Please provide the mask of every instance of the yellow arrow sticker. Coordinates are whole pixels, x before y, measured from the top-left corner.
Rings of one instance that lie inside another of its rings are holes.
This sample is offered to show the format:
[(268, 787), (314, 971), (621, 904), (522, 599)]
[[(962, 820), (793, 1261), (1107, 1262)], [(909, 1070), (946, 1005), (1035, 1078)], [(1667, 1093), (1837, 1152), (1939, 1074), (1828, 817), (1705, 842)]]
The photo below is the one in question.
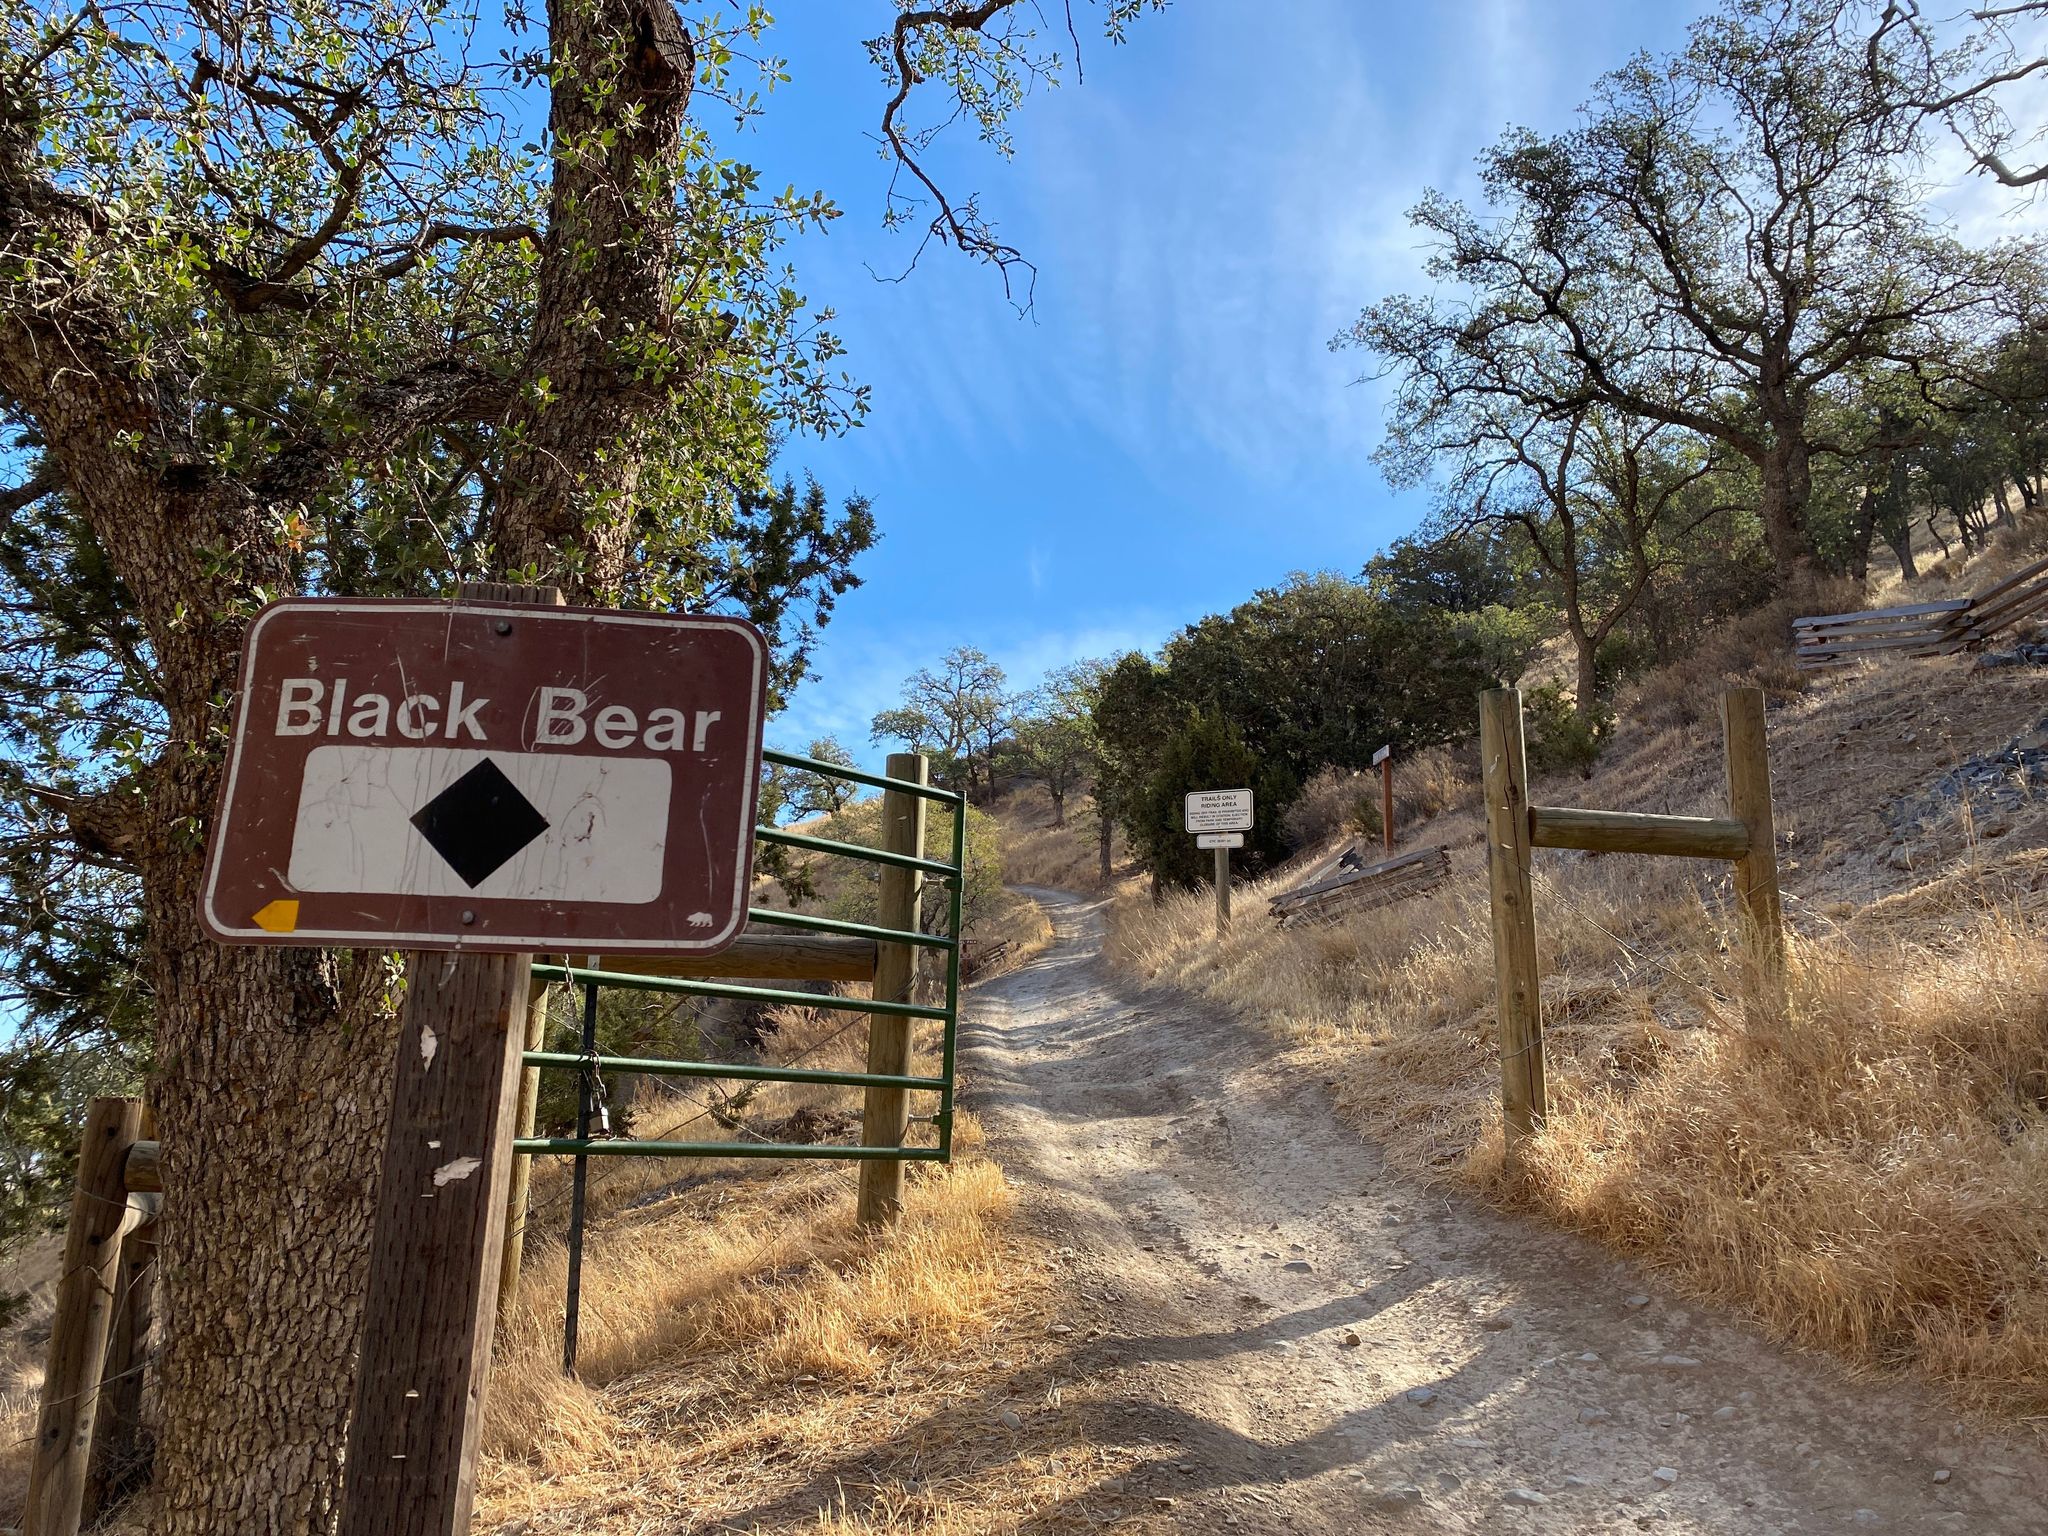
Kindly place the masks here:
[(253, 915), (253, 920), (257, 926), (268, 932), (277, 933), (288, 933), (296, 931), (300, 902), (295, 899), (277, 899), (268, 903)]

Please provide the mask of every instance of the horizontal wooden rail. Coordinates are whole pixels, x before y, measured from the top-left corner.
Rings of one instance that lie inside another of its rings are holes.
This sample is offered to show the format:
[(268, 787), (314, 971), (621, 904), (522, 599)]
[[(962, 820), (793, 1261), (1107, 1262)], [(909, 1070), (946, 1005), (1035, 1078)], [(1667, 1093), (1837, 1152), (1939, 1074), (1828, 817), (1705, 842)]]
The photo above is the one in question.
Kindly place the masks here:
[(1801, 642), (1796, 652), (1798, 659), (1824, 658), (1890, 650), (1932, 653), (1943, 653), (1963, 648), (1971, 634), (1963, 629), (1938, 632), (1920, 632), (1858, 640)]
[(1879, 659), (1869, 653), (1896, 650), (1919, 656), (1941, 655), (1984, 645), (1998, 631), (2009, 629), (2048, 608), (2048, 560), (2038, 560), (1970, 597), (1844, 614), (1803, 617), (1793, 620), (1796, 664), (1807, 669), (1849, 664), (1860, 659)]
[(1806, 644), (1825, 644), (1873, 639), (1899, 635), (1939, 635), (1957, 632), (1967, 626), (1968, 615), (1960, 613), (1938, 622), (1922, 619), (1890, 619), (1874, 623), (1820, 627), (1800, 627), (1795, 630), (1795, 638)]
[(2033, 581), (2048, 574), (2048, 558), (2020, 568), (1999, 582), (1973, 596), (1969, 601), (1974, 609), (1981, 610), (1997, 598), (2016, 588)]
[(1651, 854), (1735, 860), (1749, 853), (1750, 837), (1743, 822), (1734, 818), (1694, 817), (1613, 811), (1530, 806), (1530, 845), (1611, 853)]
[(1986, 603), (1972, 610), (1969, 631), (1972, 638), (1984, 638), (1999, 629), (2013, 624), (2040, 608), (2048, 594), (2048, 581), (2007, 593), (1996, 602)]
[(1880, 609), (1860, 610), (1848, 613), (1800, 617), (1793, 620), (1794, 628), (1829, 628), (1960, 613), (1971, 605), (1972, 599), (1961, 598)]

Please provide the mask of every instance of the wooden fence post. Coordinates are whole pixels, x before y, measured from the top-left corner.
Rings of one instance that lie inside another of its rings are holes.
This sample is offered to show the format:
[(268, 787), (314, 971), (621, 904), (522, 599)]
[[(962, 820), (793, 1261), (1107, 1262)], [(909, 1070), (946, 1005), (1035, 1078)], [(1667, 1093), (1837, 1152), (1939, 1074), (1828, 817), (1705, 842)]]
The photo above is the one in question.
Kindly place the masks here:
[[(514, 1129), (531, 997), (531, 955), (414, 952), (407, 956), (392, 1105), (382, 1168), (344, 1472), (340, 1536), (458, 1536), (469, 1529), (478, 1438), (502, 1273)], [(464, 582), (460, 600), (560, 605), (561, 593), (552, 586)]]
[[(899, 1160), (874, 1160), (860, 1164), (856, 1220), (864, 1227), (893, 1223), (901, 1215), (903, 1166)], [(880, 846), (884, 851), (921, 857), (925, 854), (926, 798), (899, 790), (884, 791)], [(883, 865), (880, 870), (876, 923), (886, 928), (916, 932), (920, 920), (921, 872)], [(903, 1088), (869, 1086), (865, 1091), (861, 1144), (867, 1146), (901, 1146), (907, 1133), (907, 1093)], [(913, 1020), (870, 1014), (866, 1071), (877, 1074), (909, 1075)], [(916, 946), (885, 942), (878, 944), (872, 996), (879, 1001), (910, 1001), (916, 970)], [(929, 784), (929, 760), (921, 754), (891, 754), (886, 761), (887, 777)], [(965, 815), (964, 807), (955, 807), (955, 814)]]
[(1214, 877), (1216, 901), (1216, 929), (1218, 937), (1226, 936), (1231, 926), (1231, 894), (1230, 851), (1227, 846), (1218, 846), (1214, 851)]
[(1732, 865), (1752, 995), (1760, 1006), (1778, 1015), (1783, 1009), (1785, 951), (1781, 895), (1775, 849), (1775, 830), (1762, 689), (1753, 687), (1729, 688), (1722, 699), (1729, 815), (1743, 823), (1749, 834), (1748, 852)]
[(1481, 693), (1480, 739), (1485, 790), (1491, 923), (1497, 980), (1505, 1152), (1509, 1168), (1518, 1167), (1523, 1144), (1541, 1124), (1547, 1109), (1531, 872), (1531, 825), (1520, 694), (1516, 688), (1503, 688)]
[(29, 1473), (23, 1536), (74, 1536), (80, 1527), (103, 1363), (116, 1308), (121, 1241), (130, 1217), (124, 1174), (127, 1147), (141, 1136), (142, 1102), (136, 1098), (96, 1097), (89, 1102), (52, 1326), (48, 1363)]
[[(154, 1317), (158, 1230), (153, 1208), (160, 1204), (161, 1194), (131, 1194), (130, 1201), (143, 1208), (137, 1225), (123, 1237), (116, 1275), (116, 1307), (103, 1368), (81, 1516), (88, 1525), (142, 1484), (150, 1462), (150, 1445), (141, 1423), (149, 1339)], [(154, 1141), (154, 1117), (144, 1105), (140, 1134)], [(133, 1152), (123, 1156), (124, 1185)]]
[[(528, 1208), (532, 1165), (531, 1156), (515, 1154), (509, 1175), (506, 1208), (506, 1224), (498, 1287), (497, 1316), (501, 1320), (509, 1316), (516, 1301), (522, 1265), (524, 1232)], [(539, 1068), (522, 1066), (513, 1121), (515, 1137), (531, 1137), (535, 1128), (540, 1078)], [(545, 1043), (549, 990), (545, 984), (533, 984), (527, 1008), (524, 1031), (524, 1050), (540, 1050)]]

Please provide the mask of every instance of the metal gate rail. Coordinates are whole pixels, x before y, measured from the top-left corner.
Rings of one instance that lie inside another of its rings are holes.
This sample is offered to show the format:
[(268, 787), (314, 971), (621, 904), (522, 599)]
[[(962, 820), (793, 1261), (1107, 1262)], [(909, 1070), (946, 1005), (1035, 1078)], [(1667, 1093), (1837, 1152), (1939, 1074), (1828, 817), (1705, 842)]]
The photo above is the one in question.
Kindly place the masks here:
[[(946, 957), (944, 1003), (935, 1005), (821, 994), (716, 981), (660, 977), (560, 964), (535, 964), (531, 972), (536, 980), (567, 982), (585, 988), (586, 1031), (583, 1052), (532, 1050), (522, 1056), (526, 1067), (597, 1074), (616, 1072), (750, 1082), (791, 1082), (853, 1087), (885, 1087), (938, 1094), (940, 1103), (930, 1118), (938, 1133), (937, 1147), (741, 1142), (642, 1141), (588, 1135), (588, 1112), (579, 1115), (579, 1135), (567, 1137), (525, 1137), (514, 1141), (515, 1152), (537, 1155), (770, 1158), (859, 1161), (890, 1159), (945, 1162), (951, 1159), (965, 856), (966, 797), (958, 792), (772, 750), (763, 752), (764, 761), (947, 805), (953, 812), (950, 862), (911, 856), (764, 826), (755, 827), (757, 841), (833, 857), (909, 869), (934, 876), (948, 886), (947, 932), (938, 934), (760, 908), (749, 909), (747, 922), (944, 950)], [(594, 1044), (594, 998), (600, 987), (938, 1021), (943, 1024), (940, 1073), (936, 1078), (701, 1061), (682, 1061), (604, 1056)]]

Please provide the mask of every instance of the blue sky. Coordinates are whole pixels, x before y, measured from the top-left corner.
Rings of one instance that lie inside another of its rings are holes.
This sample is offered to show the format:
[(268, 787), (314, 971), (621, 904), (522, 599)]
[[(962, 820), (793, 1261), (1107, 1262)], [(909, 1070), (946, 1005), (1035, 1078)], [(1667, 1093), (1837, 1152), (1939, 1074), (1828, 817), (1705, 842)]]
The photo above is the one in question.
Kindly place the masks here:
[(1389, 494), (1368, 459), (1378, 433), (1378, 392), (1352, 383), (1361, 359), (1328, 351), (1327, 339), (1375, 297), (1418, 284), (1421, 256), (1402, 216), (1426, 187), (1466, 188), (1474, 154), (1510, 123), (1562, 126), (1597, 76), (1638, 48), (1674, 45), (1694, 7), (1566, 1), (1399, 5), (1349, 0), (1186, 0), (1137, 24), (1121, 49), (1083, 34), (1085, 81), (1033, 96), (1015, 117), (1016, 160), (1005, 164), (962, 132), (940, 158), (948, 190), (980, 193), (984, 210), (1039, 266), (1034, 315), (1019, 319), (991, 271), (934, 248), (905, 283), (876, 282), (908, 261), (912, 240), (880, 228), (885, 169), (871, 143), (884, 92), (859, 43), (883, 13), (877, 5), (802, 0), (780, 7), (775, 45), (791, 65), (761, 124), (733, 144), (771, 179), (826, 189), (846, 216), (792, 250), (806, 292), (837, 307), (850, 369), (874, 390), (869, 422), (840, 440), (792, 442), (783, 468), (812, 471), (835, 497), (855, 489), (872, 497), (884, 536), (826, 634), (815, 671), (769, 735), (790, 748), (829, 731), (867, 757), (867, 723), (909, 672), (959, 642), (986, 649), (1022, 684), (1065, 659), (1156, 646), (1180, 626), (1301, 569), (1352, 570), (1421, 516), (1421, 498)]

